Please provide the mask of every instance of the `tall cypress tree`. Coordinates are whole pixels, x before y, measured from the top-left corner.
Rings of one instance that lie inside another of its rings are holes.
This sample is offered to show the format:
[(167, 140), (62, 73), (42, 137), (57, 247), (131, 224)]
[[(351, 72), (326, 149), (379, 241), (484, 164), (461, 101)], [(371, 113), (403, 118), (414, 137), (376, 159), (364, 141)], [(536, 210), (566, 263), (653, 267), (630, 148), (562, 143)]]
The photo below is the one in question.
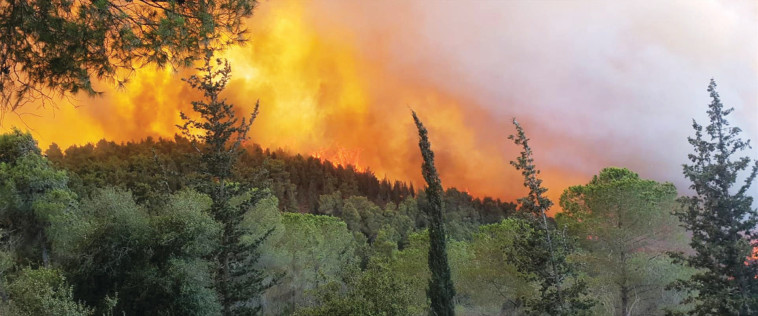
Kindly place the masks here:
[[(683, 164), (683, 173), (692, 183), (690, 187), (696, 195), (681, 198), (684, 208), (676, 214), (686, 229), (692, 233), (691, 245), (694, 255), (673, 254), (676, 262), (699, 270), (688, 279), (674, 283), (674, 287), (692, 293), (684, 302), (696, 304), (692, 314), (699, 315), (758, 315), (758, 262), (749, 259), (754, 248), (758, 246), (758, 210), (751, 208), (753, 198), (745, 194), (758, 173), (758, 162), (748, 157), (733, 158), (733, 154), (750, 148), (749, 140), (745, 141), (739, 138), (740, 128), (731, 126), (726, 117), (733, 112), (733, 108), (725, 109), (716, 90), (716, 83), (711, 79), (708, 88), (712, 101), (707, 112), (711, 123), (705, 128), (693, 120), (695, 138), (689, 137), (688, 141), (694, 148), (694, 153), (687, 155), (692, 164)], [(742, 185), (734, 189), (739, 174), (749, 168), (752, 163), (752, 169)]]
[(522, 147), (522, 151), (516, 161), (509, 162), (524, 176), (524, 185), (529, 191), (528, 195), (518, 200), (522, 214), (527, 219), (524, 234), (516, 243), (516, 266), (532, 280), (540, 284), (540, 295), (539, 299), (526, 302), (530, 313), (538, 315), (546, 314), (553, 315), (585, 315), (594, 304), (587, 296), (587, 284), (577, 277), (574, 265), (567, 261), (567, 257), (574, 250), (568, 237), (556, 230), (554, 222), (548, 220), (547, 211), (554, 203), (544, 195), (548, 190), (542, 186), (542, 181), (538, 176), (540, 172), (535, 165), (528, 139), (522, 127), (514, 118), (513, 123), (518, 133), (508, 136), (517, 145)]
[[(194, 119), (181, 112), (181, 116), (185, 123), (179, 127), (186, 136), (199, 141), (196, 147), (201, 154), (203, 165), (202, 173), (207, 179), (197, 186), (202, 191), (210, 195), (212, 202), (211, 212), (215, 219), (223, 225), (221, 245), (214, 255), (217, 266), (216, 277), (216, 286), (223, 308), (223, 315), (252, 315), (260, 312), (260, 306), (255, 302), (270, 285), (264, 284), (265, 274), (254, 266), (259, 257), (258, 247), (271, 231), (270, 230), (259, 239), (253, 242), (243, 242), (243, 236), (252, 233), (240, 225), (247, 210), (263, 197), (262, 191), (243, 187), (238, 183), (229, 182), (232, 172), (232, 168), (241, 151), (240, 146), (241, 142), (246, 139), (250, 127), (258, 112), (258, 102), (249, 119), (238, 120), (232, 104), (228, 104), (219, 95), (230, 79), (231, 68), (228, 62), (216, 58), (214, 67), (211, 53), (209, 53), (203, 66), (197, 69), (202, 72), (202, 76), (193, 75), (186, 80), (190, 86), (203, 92), (205, 100), (192, 102), (193, 110), (200, 115), (200, 119)], [(241, 203), (231, 203), (232, 198), (246, 196)], [(195, 131), (201, 131), (200, 135), (195, 137)]]
[(431, 302), (430, 316), (443, 316), (454, 315), (454, 301), (455, 291), (451, 277), (446, 248), (446, 236), (443, 218), (442, 186), (434, 164), (434, 155), (427, 135), (427, 131), (413, 110), (412, 115), (420, 137), (419, 144), (423, 159), (422, 170), (423, 176), (427, 184), (426, 193), (427, 203), (424, 208), (430, 222), (429, 233), (430, 245), (428, 257), (428, 262), (431, 273), (427, 295)]

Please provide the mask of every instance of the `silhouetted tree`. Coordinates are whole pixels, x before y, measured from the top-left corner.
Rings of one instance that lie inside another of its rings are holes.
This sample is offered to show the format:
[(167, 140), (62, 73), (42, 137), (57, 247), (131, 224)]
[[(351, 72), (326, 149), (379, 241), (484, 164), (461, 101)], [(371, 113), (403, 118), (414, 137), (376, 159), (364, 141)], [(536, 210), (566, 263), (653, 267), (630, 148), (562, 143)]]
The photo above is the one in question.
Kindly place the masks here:
[[(202, 76), (192, 75), (187, 81), (191, 87), (203, 91), (205, 100), (192, 102), (193, 110), (200, 115), (200, 119), (193, 119), (181, 112), (181, 118), (186, 121), (180, 128), (186, 136), (193, 137), (192, 131), (198, 130), (203, 132), (196, 138), (202, 142), (196, 147), (201, 154), (203, 165), (203, 173), (209, 178), (198, 186), (209, 195), (213, 201), (211, 212), (215, 219), (223, 225), (221, 243), (215, 255), (217, 264), (216, 286), (222, 305), (224, 315), (246, 315), (258, 313), (260, 307), (256, 302), (260, 294), (270, 285), (264, 284), (265, 274), (254, 267), (259, 257), (258, 247), (272, 230), (253, 242), (244, 242), (243, 237), (251, 232), (241, 225), (246, 212), (253, 207), (258, 200), (266, 195), (260, 190), (246, 188), (238, 183), (230, 182), (233, 165), (240, 153), (240, 143), (246, 139), (250, 127), (258, 112), (258, 102), (249, 120), (238, 120), (232, 104), (228, 104), (219, 95), (229, 81), (231, 70), (228, 62), (215, 58), (217, 69), (214, 67), (211, 56), (207, 56), (204, 65), (197, 69), (202, 72)], [(243, 201), (232, 202), (232, 198)]]
[(694, 255), (674, 254), (675, 261), (699, 270), (688, 279), (674, 283), (675, 288), (689, 291), (692, 295), (684, 302), (696, 304), (692, 314), (699, 315), (758, 315), (758, 262), (749, 259), (758, 243), (758, 210), (750, 208), (753, 198), (747, 195), (747, 191), (758, 173), (758, 160), (754, 164), (743, 185), (733, 190), (740, 172), (748, 169), (753, 161), (749, 156), (733, 159), (735, 153), (750, 148), (750, 143), (739, 138), (740, 128), (731, 126), (726, 118), (734, 108), (725, 109), (716, 90), (716, 83), (711, 79), (708, 89), (712, 100), (707, 111), (710, 121), (703, 134), (703, 126), (692, 120), (696, 136), (687, 139), (695, 151), (687, 156), (692, 163), (683, 165), (683, 173), (692, 183), (690, 187), (695, 192), (694, 196), (682, 197), (681, 201), (685, 208), (677, 214), (686, 229), (692, 233), (691, 245)]
[(446, 236), (443, 215), (443, 189), (434, 164), (434, 155), (428, 138), (426, 129), (413, 110), (412, 115), (419, 134), (419, 145), (423, 159), (422, 174), (427, 184), (426, 193), (427, 202), (425, 206), (425, 211), (429, 219), (429, 234), (430, 244), (428, 260), (431, 276), (427, 293), (431, 303), (430, 315), (439, 316), (454, 315), (454, 302), (455, 290), (452, 282), (446, 247)]
[(521, 205), (520, 210), (534, 228), (519, 239), (516, 248), (520, 253), (517, 257), (517, 267), (532, 279), (540, 284), (540, 298), (526, 303), (533, 314), (565, 315), (576, 315), (587, 314), (589, 309), (593, 305), (592, 301), (586, 298), (586, 285), (581, 279), (577, 278), (574, 265), (567, 261), (567, 256), (573, 251), (570, 242), (565, 234), (557, 232), (552, 221), (548, 220), (546, 212), (554, 203), (543, 194), (548, 190), (542, 186), (542, 181), (538, 176), (540, 172), (535, 166), (529, 141), (519, 123), (514, 118), (513, 123), (517, 131), (517, 135), (509, 135), (509, 139), (513, 140), (515, 144), (522, 147), (522, 151), (516, 161), (511, 161), (512, 165), (521, 172), (524, 178), (524, 185), (529, 191), (528, 195), (518, 200)]
[(110, 79), (122, 84), (135, 69), (144, 65), (186, 67), (205, 55), (208, 48), (218, 49), (228, 45), (245, 41), (246, 30), (243, 19), (252, 15), (256, 0), (184, 1), (180, 0), (73, 1), (62, 0), (1, 0), (0, 5), (0, 110), (13, 110), (37, 99), (51, 100), (53, 96), (69, 93), (85, 92), (91, 95), (98, 94), (93, 85), (94, 79)]

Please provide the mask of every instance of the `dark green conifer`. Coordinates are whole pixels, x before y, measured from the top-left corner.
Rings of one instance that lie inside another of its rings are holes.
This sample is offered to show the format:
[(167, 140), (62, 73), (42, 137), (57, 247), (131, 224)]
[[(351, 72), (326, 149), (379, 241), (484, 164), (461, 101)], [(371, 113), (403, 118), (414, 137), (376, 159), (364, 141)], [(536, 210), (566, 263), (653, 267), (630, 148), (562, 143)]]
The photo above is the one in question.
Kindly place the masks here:
[(523, 236), (517, 240), (515, 259), (517, 267), (531, 280), (540, 283), (540, 295), (538, 299), (526, 301), (529, 313), (537, 315), (581, 315), (588, 314), (593, 302), (586, 297), (587, 291), (586, 283), (577, 277), (574, 265), (567, 261), (567, 257), (573, 250), (570, 240), (563, 232), (558, 232), (553, 221), (548, 220), (547, 211), (554, 203), (544, 195), (548, 189), (542, 186), (542, 180), (537, 176), (541, 173), (535, 166), (529, 141), (519, 123), (513, 118), (517, 133), (508, 137), (517, 145), (522, 147), (522, 151), (516, 161), (511, 161), (512, 165), (521, 172), (524, 178), (524, 185), (529, 191), (528, 195), (518, 200), (522, 214), (526, 218)]
[[(210, 195), (213, 201), (211, 212), (215, 219), (223, 225), (221, 244), (215, 255), (217, 265), (216, 286), (223, 308), (223, 315), (250, 315), (259, 313), (260, 307), (257, 301), (264, 290), (271, 285), (264, 282), (266, 275), (254, 267), (259, 257), (258, 247), (271, 231), (266, 232), (260, 239), (250, 243), (243, 242), (243, 236), (251, 232), (240, 225), (246, 212), (259, 200), (265, 196), (262, 191), (245, 187), (229, 180), (232, 175), (232, 168), (240, 153), (240, 143), (246, 139), (251, 125), (258, 112), (258, 102), (249, 119), (238, 120), (232, 104), (228, 104), (219, 95), (230, 79), (231, 68), (228, 62), (215, 58), (215, 68), (210, 54), (206, 57), (204, 66), (197, 69), (202, 72), (202, 76), (192, 75), (187, 81), (193, 88), (203, 91), (205, 100), (192, 102), (193, 110), (200, 115), (200, 119), (194, 119), (181, 112), (181, 118), (186, 121), (180, 128), (187, 137), (195, 138), (193, 131), (202, 131), (196, 138), (199, 142), (196, 147), (201, 154), (203, 165), (202, 173), (208, 178), (198, 186), (200, 190)], [(242, 203), (232, 203), (232, 199), (244, 196)]]
[[(753, 198), (747, 195), (747, 191), (758, 173), (758, 162), (746, 156), (734, 159), (733, 154), (750, 148), (749, 140), (745, 141), (739, 138), (740, 128), (731, 126), (726, 118), (734, 108), (725, 109), (716, 90), (716, 84), (712, 79), (708, 87), (712, 101), (707, 112), (711, 123), (704, 128), (693, 120), (694, 138), (689, 137), (688, 141), (694, 148), (694, 153), (687, 155), (692, 164), (683, 164), (683, 173), (692, 183), (691, 188), (696, 195), (681, 198), (684, 208), (676, 214), (686, 229), (692, 233), (690, 245), (695, 253), (689, 256), (682, 253), (673, 254), (676, 262), (699, 270), (688, 279), (676, 282), (673, 286), (678, 289), (691, 293), (684, 303), (695, 303), (693, 315), (758, 315), (758, 261), (749, 259), (758, 242), (758, 210), (751, 208)], [(752, 163), (752, 168), (743, 185), (734, 190), (740, 172), (749, 168)]]
[(431, 304), (430, 315), (437, 316), (443, 316), (454, 315), (454, 304), (453, 299), (455, 292), (448, 262), (446, 246), (446, 236), (442, 210), (443, 210), (442, 197), (443, 193), (441, 183), (434, 164), (434, 154), (427, 136), (427, 130), (414, 112), (411, 113), (417, 127), (420, 139), (419, 144), (423, 158), (422, 171), (424, 179), (427, 183), (426, 194), (427, 201), (425, 211), (429, 219), (429, 227), (430, 245), (428, 259), (429, 268), (431, 272), (431, 277), (427, 291)]

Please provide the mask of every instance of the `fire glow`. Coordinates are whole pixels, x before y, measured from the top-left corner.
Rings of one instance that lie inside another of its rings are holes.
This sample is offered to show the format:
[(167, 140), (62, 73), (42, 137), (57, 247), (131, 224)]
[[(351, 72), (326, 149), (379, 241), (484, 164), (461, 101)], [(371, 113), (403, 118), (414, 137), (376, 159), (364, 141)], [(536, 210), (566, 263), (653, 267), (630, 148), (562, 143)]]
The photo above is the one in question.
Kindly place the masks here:
[[(523, 194), (520, 176), (507, 162), (517, 155), (518, 149), (505, 138), (511, 132), (510, 117), (496, 118), (473, 102), (471, 97), (442, 90), (412, 74), (420, 69), (408, 69), (402, 73), (383, 65), (384, 54), (380, 42), (370, 56), (358, 48), (349, 29), (323, 21), (316, 21), (300, 1), (262, 3), (248, 24), (252, 39), (248, 45), (230, 49), (223, 54), (232, 65), (232, 79), (224, 95), (243, 115), (252, 110), (256, 100), (260, 100), (261, 110), (251, 132), (252, 141), (268, 148), (279, 148), (296, 153), (307, 153), (343, 166), (353, 165), (360, 170), (370, 169), (379, 177), (421, 183), (418, 137), (410, 116), (410, 108), (417, 110), (429, 131), (444, 186), (463, 188), (476, 196), (488, 195), (511, 200)], [(180, 123), (179, 112), (191, 112), (190, 102), (201, 97), (180, 79), (192, 73), (188, 70), (177, 73), (169, 69), (144, 68), (138, 71), (124, 89), (115, 89), (104, 83), (100, 85), (106, 96), (91, 99), (81, 96), (72, 105), (62, 102), (57, 108), (31, 109), (35, 114), (8, 115), (1, 128), (6, 130), (13, 126), (30, 129), (43, 149), (54, 142), (63, 147), (106, 139), (116, 141), (137, 140), (148, 136), (169, 138), (178, 132), (175, 126)], [(585, 182), (585, 177), (569, 170), (541, 168), (552, 198), (556, 198), (566, 186)], [(497, 135), (498, 143), (489, 142), (481, 135)]]

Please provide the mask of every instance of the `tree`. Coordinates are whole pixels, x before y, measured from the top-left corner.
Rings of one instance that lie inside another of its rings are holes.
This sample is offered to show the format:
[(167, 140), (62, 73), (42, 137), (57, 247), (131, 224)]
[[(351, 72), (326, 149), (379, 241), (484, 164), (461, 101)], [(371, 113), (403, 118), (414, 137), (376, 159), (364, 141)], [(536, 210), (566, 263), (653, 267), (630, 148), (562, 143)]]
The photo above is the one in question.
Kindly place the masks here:
[(473, 237), (469, 246), (471, 257), (461, 268), (459, 281), (456, 280), (460, 294), (469, 297), (472, 302), (481, 308), (489, 308), (489, 314), (521, 315), (525, 299), (531, 298), (538, 294), (533, 285), (520, 274), (512, 259), (517, 253), (514, 247), (518, 239), (523, 237), (525, 223), (523, 219), (509, 218), (497, 223), (479, 226), (479, 230)]
[(207, 53), (208, 48), (220, 48), (245, 41), (246, 28), (242, 19), (252, 15), (256, 0), (220, 0), (216, 1), (154, 0), (83, 1), (73, 0), (1, 0), (0, 5), (0, 110), (14, 110), (37, 99), (52, 100), (54, 95), (75, 94), (82, 91), (90, 95), (98, 94), (93, 85), (94, 78), (113, 80), (122, 85), (134, 70), (145, 65), (186, 67)]
[[(278, 240), (268, 239), (266, 244), (271, 261), (266, 264), (268, 271), (276, 270), (285, 276), (266, 293), (266, 297), (271, 299), (266, 309), (266, 314), (289, 314), (298, 307), (308, 306), (313, 299), (311, 292), (323, 285), (338, 279), (346, 267), (355, 265), (357, 261), (355, 254), (355, 240), (345, 223), (334, 217), (329, 216), (294, 213), (283, 213), (281, 217), (282, 233)], [(277, 299), (284, 305), (275, 307)]]
[[(373, 258), (364, 271), (359, 271), (355, 265), (350, 266), (344, 273), (344, 282), (333, 281), (319, 288), (316, 296), (317, 306), (297, 310), (295, 314), (300, 316), (358, 315), (376, 316), (393, 315), (418, 315), (419, 311), (414, 306), (414, 297), (411, 285), (407, 280), (398, 276), (393, 266), (398, 261), (392, 256), (386, 257), (384, 252)], [(396, 248), (392, 251), (397, 252)]]
[[(711, 123), (704, 127), (693, 120), (695, 136), (687, 138), (695, 151), (687, 156), (692, 164), (683, 164), (683, 173), (690, 182), (695, 195), (681, 198), (684, 209), (676, 213), (683, 225), (693, 235), (690, 244), (694, 251), (693, 255), (674, 254), (675, 261), (686, 266), (698, 269), (689, 279), (679, 281), (673, 284), (675, 288), (688, 291), (690, 295), (686, 302), (695, 302), (694, 315), (755, 315), (758, 311), (758, 262), (748, 259), (758, 245), (758, 210), (750, 208), (753, 198), (747, 195), (747, 191), (758, 173), (758, 162), (747, 156), (734, 159), (733, 155), (750, 147), (749, 140), (743, 141), (739, 136), (741, 129), (731, 126), (726, 117), (733, 112), (733, 108), (725, 109), (716, 90), (716, 82), (711, 80), (707, 90), (712, 99), (707, 112)], [(749, 168), (755, 162), (741, 187), (734, 188), (741, 172)]]
[(554, 203), (543, 194), (548, 190), (542, 186), (542, 181), (538, 176), (540, 171), (536, 168), (527, 136), (515, 118), (512, 120), (518, 134), (507, 137), (517, 145), (522, 147), (522, 151), (516, 161), (511, 161), (512, 165), (521, 172), (524, 178), (524, 185), (529, 191), (527, 196), (519, 199), (520, 210), (534, 229), (524, 228), (524, 234), (517, 243), (516, 248), (519, 254), (515, 256), (518, 269), (525, 273), (532, 279), (540, 283), (540, 298), (536, 300), (531, 300), (526, 303), (533, 313), (538, 314), (546, 313), (552, 315), (571, 315), (586, 314), (588, 309), (593, 305), (592, 301), (586, 298), (586, 285), (583, 280), (577, 277), (574, 265), (567, 258), (573, 251), (571, 243), (565, 235), (557, 233), (553, 222), (547, 220), (547, 211)]
[(412, 115), (418, 131), (420, 140), (419, 145), (423, 157), (422, 174), (427, 184), (426, 191), (427, 203), (421, 208), (425, 210), (430, 222), (429, 231), (430, 244), (428, 262), (431, 275), (427, 295), (431, 302), (430, 315), (437, 316), (454, 315), (454, 302), (455, 290), (452, 282), (446, 247), (446, 238), (443, 214), (443, 189), (434, 164), (434, 155), (428, 138), (426, 129), (413, 110)]
[(587, 273), (594, 277), (598, 283), (609, 285), (598, 288), (595, 296), (604, 298), (605, 314), (614, 313), (621, 316), (649, 314), (680, 303), (671, 299), (677, 296), (663, 290), (676, 274), (670, 273), (678, 268), (672, 265), (664, 252), (683, 248), (684, 232), (678, 228), (679, 221), (673, 214), (676, 204), (677, 191), (671, 183), (662, 183), (642, 179), (635, 173), (627, 169), (613, 167), (604, 169), (587, 184), (567, 188), (561, 196), (560, 203), (563, 211), (557, 215), (558, 222), (568, 227), (569, 233), (578, 237), (578, 242), (586, 252), (580, 259), (588, 265)]
[[(201, 143), (195, 145), (201, 156), (202, 172), (206, 180), (198, 184), (199, 189), (209, 194), (213, 202), (211, 212), (216, 221), (222, 224), (221, 243), (214, 256), (217, 262), (216, 287), (222, 303), (224, 315), (246, 315), (258, 313), (261, 307), (257, 302), (265, 289), (272, 285), (266, 282), (266, 275), (255, 266), (260, 256), (258, 248), (272, 230), (269, 230), (258, 239), (250, 241), (246, 236), (256, 233), (243, 224), (247, 211), (254, 208), (256, 202), (268, 196), (267, 191), (246, 188), (242, 184), (229, 181), (232, 175), (232, 168), (241, 151), (240, 146), (245, 139), (252, 123), (258, 112), (258, 102), (249, 120), (237, 118), (232, 104), (228, 104), (219, 95), (230, 79), (231, 68), (228, 62), (220, 59), (215, 59), (217, 70), (212, 63), (212, 57), (210, 53), (204, 60), (204, 66), (198, 68), (202, 75), (194, 75), (186, 80), (190, 86), (203, 92), (206, 101), (192, 101), (193, 110), (199, 114), (199, 119), (191, 118), (183, 112), (181, 116), (185, 123), (179, 127), (186, 136)], [(201, 131), (199, 136), (194, 136), (193, 131)]]
[(76, 195), (68, 189), (66, 172), (54, 169), (49, 161), (40, 155), (40, 151), (31, 135), (15, 130), (11, 133), (0, 135), (0, 228), (9, 232), (7, 238), (12, 240), (18, 260), (26, 264), (48, 266), (50, 262), (50, 241), (49, 230), (50, 224), (68, 212), (75, 205)]
[(38, 269), (24, 268), (10, 284), (8, 288), (10, 299), (9, 308), (8, 312), (12, 315), (67, 316), (86, 316), (95, 314), (93, 310), (74, 300), (71, 286), (68, 285), (64, 276), (57, 270), (42, 267)]
[[(187, 190), (165, 197), (166, 204), (150, 210), (138, 205), (130, 193), (112, 188), (97, 190), (90, 198), (82, 200), (78, 212), (66, 221), (58, 221), (50, 228), (54, 233), (53, 249), (74, 286), (75, 296), (98, 308), (97, 315), (110, 312), (130, 315), (157, 314), (168, 311), (183, 315), (220, 315), (221, 307), (213, 287), (213, 262), (207, 258), (218, 248), (221, 226), (208, 214), (212, 200), (206, 195)], [(109, 301), (114, 302), (109, 306), (98, 306)]]

